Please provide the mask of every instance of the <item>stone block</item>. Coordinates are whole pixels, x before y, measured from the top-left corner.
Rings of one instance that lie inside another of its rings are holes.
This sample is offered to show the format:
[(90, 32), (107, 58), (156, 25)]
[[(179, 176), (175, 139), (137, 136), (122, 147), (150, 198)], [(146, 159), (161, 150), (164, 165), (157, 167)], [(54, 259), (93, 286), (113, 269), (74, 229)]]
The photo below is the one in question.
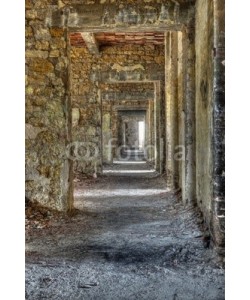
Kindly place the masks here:
[(32, 95), (34, 91), (32, 87), (31, 86), (27, 86), (29, 87), (26, 87), (25, 93), (27, 94), (25, 95)]
[(26, 50), (26, 54), (25, 52), (27, 58), (44, 58), (44, 59), (48, 58), (48, 51), (36, 50)]
[(62, 38), (53, 38), (51, 41), (51, 42), (50, 46), (52, 50), (60, 49), (65, 48), (66, 48), (66, 41)]
[(54, 69), (54, 67), (52, 63), (45, 59), (41, 58), (36, 58), (32, 60), (29, 67), (30, 70), (36, 72), (44, 74), (52, 72)]
[(50, 51), (50, 52), (49, 56), (52, 57), (59, 57), (60, 55), (60, 54), (59, 50), (54, 50)]
[(64, 30), (61, 28), (51, 28), (50, 31), (51, 36), (54, 37), (63, 37), (64, 35)]
[(41, 106), (45, 105), (46, 101), (46, 98), (42, 97), (37, 97), (32, 99), (32, 104), (35, 106)]
[(41, 28), (35, 28), (34, 30), (35, 34), (35, 38), (38, 40), (49, 41), (51, 38), (51, 36), (48, 30), (49, 29)]
[(35, 139), (38, 134), (44, 130), (44, 129), (32, 126), (31, 124), (25, 124), (25, 139)]
[(35, 44), (35, 48), (39, 50), (49, 50), (49, 42), (47, 41), (37, 41)]
[(32, 7), (32, 1), (30, 0), (25, 0), (25, 9), (31, 9)]
[(25, 15), (26, 18), (29, 19), (36, 19), (38, 15), (37, 16), (37, 11), (35, 10), (26, 10)]
[(25, 28), (25, 37), (29, 38), (33, 37), (33, 32), (32, 27), (29, 26)]

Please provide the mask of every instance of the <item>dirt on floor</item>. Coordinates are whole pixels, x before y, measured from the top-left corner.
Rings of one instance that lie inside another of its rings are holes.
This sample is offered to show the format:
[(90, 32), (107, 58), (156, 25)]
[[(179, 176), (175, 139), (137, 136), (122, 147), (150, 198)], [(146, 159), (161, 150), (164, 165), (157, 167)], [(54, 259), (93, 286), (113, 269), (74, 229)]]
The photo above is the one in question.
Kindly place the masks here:
[[(115, 166), (103, 177), (78, 179), (75, 183), (75, 201), (76, 213), (71, 217), (41, 209), (27, 208), (26, 255), (26, 299), (60, 299), (75, 300), (79, 299), (94, 300), (132, 300), (136, 299), (159, 300), (224, 300), (224, 270), (222, 260), (210, 246), (210, 241), (207, 232), (203, 230), (204, 226), (200, 212), (189, 206), (184, 207), (178, 194), (170, 191), (166, 187), (166, 179), (143, 166), (141, 173), (136, 171), (137, 166), (123, 167)], [(121, 172), (125, 170), (134, 170), (134, 172)]]

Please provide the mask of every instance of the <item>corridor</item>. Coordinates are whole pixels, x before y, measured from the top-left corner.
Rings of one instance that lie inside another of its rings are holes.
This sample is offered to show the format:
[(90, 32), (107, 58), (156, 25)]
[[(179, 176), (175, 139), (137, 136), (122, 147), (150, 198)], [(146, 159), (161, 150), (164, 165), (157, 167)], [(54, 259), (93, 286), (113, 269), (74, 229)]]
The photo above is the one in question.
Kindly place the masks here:
[(35, 230), (27, 239), (26, 299), (61, 299), (74, 300), (78, 299), (95, 300), (132, 300), (136, 299), (173, 300), (224, 300), (224, 272), (222, 264), (219, 258), (211, 248), (203, 230), (203, 222), (199, 211), (189, 206), (184, 207), (180, 200), (179, 192), (170, 192), (166, 186), (166, 179), (151, 170), (150, 166), (139, 163), (129, 167), (131, 172), (128, 177), (128, 167), (123, 164), (116, 164), (108, 175), (77, 182), (75, 188), (75, 206), (78, 210), (76, 215), (70, 219), (63, 219), (46, 229)]
[(224, 300), (225, 204), (225, 3), (221, 0), (62, 0), (27, 0), (25, 10), (26, 63), (25, 168), (26, 238), (26, 299), (105, 300), (157, 300)]

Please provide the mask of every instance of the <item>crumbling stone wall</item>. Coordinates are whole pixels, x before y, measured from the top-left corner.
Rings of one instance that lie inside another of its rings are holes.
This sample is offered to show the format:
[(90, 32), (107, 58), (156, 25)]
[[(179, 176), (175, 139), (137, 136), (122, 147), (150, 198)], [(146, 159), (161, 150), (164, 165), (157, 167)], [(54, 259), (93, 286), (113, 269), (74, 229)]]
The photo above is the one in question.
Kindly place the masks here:
[[(95, 157), (89, 161), (81, 160), (75, 161), (75, 170), (79, 172), (86, 173), (101, 172), (102, 162), (101, 124), (102, 106), (102, 97), (109, 97), (123, 100), (136, 97), (130, 89), (122, 84), (117, 84), (120, 82), (139, 82), (137, 95), (139, 95), (138, 91), (143, 91), (145, 97), (153, 96), (152, 83), (149, 91), (147, 88), (148, 81), (159, 80), (164, 81), (164, 46), (159, 46), (147, 45), (143, 46), (131, 45), (125, 45), (123, 46), (110, 46), (101, 48), (100, 56), (90, 54), (87, 48), (82, 48), (72, 47), (70, 52), (71, 64), (71, 94), (73, 114), (77, 115), (78, 121), (73, 122), (72, 136), (74, 142), (79, 142), (92, 143), (94, 148), (97, 149)], [(111, 119), (114, 123), (116, 119), (113, 113)], [(112, 95), (104, 93), (108, 90)], [(107, 120), (110, 117), (106, 116)]]
[(33, 201), (38, 201), (42, 204), (60, 210), (67, 210), (71, 208), (72, 188), (72, 182), (70, 176), (70, 172), (71, 164), (65, 153), (66, 144), (70, 141), (70, 120), (67, 112), (69, 105), (67, 96), (68, 82), (68, 70), (66, 29), (62, 28), (49, 28), (46, 24), (46, 18), (52, 5), (56, 1), (48, 0), (44, 0), (36, 1), (26, 0), (26, 26), (25, 30), (26, 42), (26, 197)]
[(204, 214), (205, 219), (208, 225), (214, 241), (217, 246), (224, 246), (224, 160), (224, 79), (224, 1), (218, 1), (198, 0), (196, 4), (196, 183), (197, 202)]

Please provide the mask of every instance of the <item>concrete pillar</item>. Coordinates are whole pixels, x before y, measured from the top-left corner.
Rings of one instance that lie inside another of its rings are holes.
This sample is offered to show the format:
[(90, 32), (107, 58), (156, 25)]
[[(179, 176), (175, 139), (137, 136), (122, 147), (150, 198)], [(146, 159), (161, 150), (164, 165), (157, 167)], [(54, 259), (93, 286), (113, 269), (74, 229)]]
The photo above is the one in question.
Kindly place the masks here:
[(160, 112), (160, 105), (161, 101), (160, 84), (159, 82), (155, 82), (154, 84), (155, 96), (155, 102), (154, 100), (155, 106), (154, 113), (155, 125), (154, 123), (155, 129), (155, 138), (156, 156), (155, 167), (158, 172), (161, 173), (162, 169), (161, 168), (161, 141), (160, 143), (161, 135), (161, 126), (160, 121), (161, 123)]
[(186, 197), (182, 200), (186, 203), (195, 203), (196, 195), (196, 178), (195, 155), (195, 41), (194, 28), (188, 28), (185, 33), (185, 37), (186, 43), (185, 47), (186, 55), (185, 80), (185, 190), (184, 197)]
[(216, 246), (224, 248), (225, 238), (224, 224), (225, 220), (225, 65), (224, 67), (225, 59), (225, 4), (223, 0), (214, 0), (214, 40), (213, 67), (214, 71), (213, 84), (213, 141), (213, 199), (212, 207), (213, 213), (212, 222), (212, 235)]
[[(71, 65), (70, 54), (71, 48), (68, 29), (66, 29), (65, 32), (65, 36), (67, 56), (68, 60), (67, 75), (67, 80), (65, 94), (65, 107), (66, 127), (66, 147), (70, 145), (72, 142), (72, 111), (71, 88)], [(66, 196), (65, 196), (67, 204), (66, 205), (66, 211), (70, 214), (71, 214), (74, 208), (74, 195), (73, 197), (74, 189), (74, 185), (73, 181), (74, 177), (74, 168), (73, 161), (70, 159), (66, 159), (64, 163), (65, 176), (64, 181), (64, 188), (65, 192)], [(62, 178), (60, 182), (63, 182)]]
[(173, 174), (172, 181), (173, 188), (178, 188), (179, 174), (178, 165), (178, 161), (175, 156), (177, 147), (179, 143), (179, 134), (178, 111), (178, 32), (173, 32), (171, 33), (172, 37), (172, 47), (171, 52), (172, 50), (171, 57), (172, 57), (171, 62), (171, 91), (172, 95), (171, 108), (171, 121), (172, 125), (171, 148), (172, 158), (171, 156), (173, 170), (172, 173)]
[(148, 145), (150, 144), (149, 139), (150, 141), (150, 133), (149, 129), (150, 123), (150, 119), (149, 106), (150, 100), (148, 103), (147, 111), (146, 109), (145, 124), (145, 140), (144, 153), (144, 157), (148, 157), (149, 158), (147, 155), (147, 154), (146, 150)]
[(167, 162), (166, 166), (167, 174), (167, 186), (174, 189), (178, 187), (178, 162), (175, 158), (175, 154), (176, 146), (178, 146), (178, 32), (167, 32), (165, 35), (165, 62), (166, 94), (166, 139), (167, 145), (166, 149), (167, 153), (166, 154)]
[(185, 134), (185, 117), (184, 110), (185, 112), (184, 101), (184, 82), (183, 77), (185, 65), (184, 67), (184, 56), (183, 45), (185, 41), (183, 39), (183, 34), (180, 30), (178, 33), (178, 131), (179, 129), (178, 136), (179, 134), (178, 146), (176, 150), (175, 156), (178, 161), (179, 182), (178, 183), (179, 187), (181, 187), (182, 191), (185, 190)]
[(149, 123), (148, 127), (149, 137), (149, 146), (147, 151), (149, 159), (152, 162), (154, 159), (154, 148), (153, 150), (154, 144), (154, 140), (153, 136), (154, 128), (154, 101), (149, 101)]
[[(186, 180), (185, 179), (186, 172), (185, 171), (186, 160), (185, 159), (185, 98), (186, 82), (185, 78), (186, 70), (186, 36), (185, 32), (181, 32), (181, 34), (179, 38), (179, 44), (182, 44), (179, 48), (179, 54), (181, 58), (179, 62), (179, 66), (181, 70), (181, 71), (178, 72), (181, 74), (179, 80), (179, 136), (179, 142), (183, 152), (182, 153), (182, 158), (180, 162), (180, 166), (179, 170), (181, 170), (179, 176), (181, 176), (180, 180), (179, 180), (182, 193), (182, 199), (185, 204), (185, 189), (186, 191), (185, 184)], [(181, 41), (180, 39), (181, 36)]]
[(165, 132), (166, 136), (165, 135), (166, 145), (166, 164), (167, 182), (168, 186), (171, 186), (170, 173), (171, 166), (170, 163), (170, 156), (171, 158), (170, 149), (171, 124), (170, 121), (170, 110), (169, 108), (171, 99), (170, 78), (170, 72), (171, 52), (171, 43), (170, 32), (168, 31), (169, 32), (165, 32), (165, 117), (166, 115), (165, 122), (166, 122), (165, 126), (166, 130)]
[(104, 111), (103, 109), (102, 116), (102, 159), (104, 163), (112, 163), (112, 157), (111, 153), (110, 142), (112, 138), (111, 125), (110, 127), (111, 122), (111, 118), (110, 111)]
[(112, 146), (111, 155), (112, 157), (110, 161), (112, 163), (114, 159), (115, 159), (119, 158), (117, 157), (118, 139), (118, 112), (115, 110), (113, 110), (111, 116), (111, 123), (112, 133), (112, 137), (111, 148)]

